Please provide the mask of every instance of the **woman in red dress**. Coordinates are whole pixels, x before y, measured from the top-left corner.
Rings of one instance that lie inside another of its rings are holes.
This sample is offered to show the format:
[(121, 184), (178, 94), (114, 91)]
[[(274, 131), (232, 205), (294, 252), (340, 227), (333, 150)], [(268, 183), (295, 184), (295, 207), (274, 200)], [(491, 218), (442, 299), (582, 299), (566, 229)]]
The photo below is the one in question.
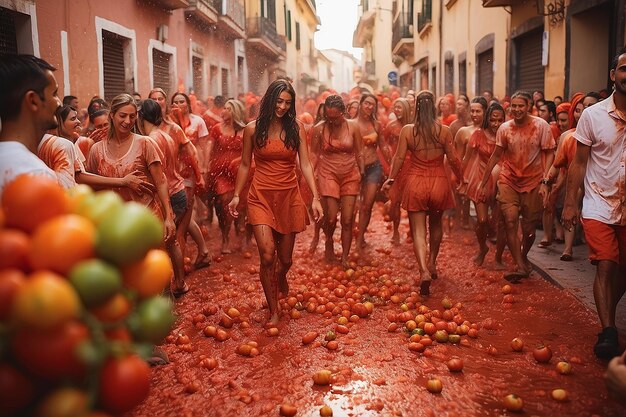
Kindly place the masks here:
[[(444, 210), (455, 207), (450, 181), (444, 166), (444, 156), (448, 159), (450, 165), (456, 175), (461, 178), (461, 163), (454, 149), (450, 129), (436, 119), (435, 99), (431, 91), (421, 91), (416, 98), (415, 122), (404, 127), (401, 131), (397, 150), (394, 156), (389, 177), (383, 185), (383, 191), (389, 191), (405, 161), (407, 150), (409, 156), (402, 196), (402, 207), (408, 211), (413, 241), (413, 248), (419, 265), (420, 277), (420, 295), (429, 295), (431, 280), (437, 277), (436, 262), (443, 234), (441, 220)], [(426, 220), (428, 216), (430, 252), (427, 260), (426, 253)]]
[(238, 166), (232, 162), (240, 157), (243, 145), (243, 130), (245, 126), (243, 105), (235, 99), (230, 99), (225, 104), (221, 116), (222, 121), (214, 125), (209, 132), (209, 164), (207, 182), (209, 198), (214, 200), (214, 205), (222, 235), (222, 241), (221, 254), (231, 253), (229, 236), (231, 227), (232, 219), (226, 211), (227, 204), (231, 201), (235, 187), (235, 182)]
[(256, 169), (248, 195), (248, 223), (252, 225), (260, 256), (260, 278), (268, 304), (270, 315), (269, 325), (276, 325), (279, 320), (279, 308), (278, 301), (279, 291), (283, 296), (287, 296), (289, 289), (286, 276), (292, 263), (292, 255), (296, 234), (304, 230), (308, 221), (307, 210), (299, 191), (296, 173), (296, 157), (299, 158), (301, 171), (313, 193), (312, 211), (317, 222), (323, 214), (308, 154), (303, 124), (296, 120), (295, 104), (296, 96), (294, 89), (288, 81), (279, 79), (271, 83), (261, 101), (259, 117), (244, 128), (242, 157), (237, 176), (233, 198), (228, 206), (231, 215), (236, 218), (239, 214), (237, 210), (241, 192), (247, 182), (250, 165), (253, 153), (256, 164)]

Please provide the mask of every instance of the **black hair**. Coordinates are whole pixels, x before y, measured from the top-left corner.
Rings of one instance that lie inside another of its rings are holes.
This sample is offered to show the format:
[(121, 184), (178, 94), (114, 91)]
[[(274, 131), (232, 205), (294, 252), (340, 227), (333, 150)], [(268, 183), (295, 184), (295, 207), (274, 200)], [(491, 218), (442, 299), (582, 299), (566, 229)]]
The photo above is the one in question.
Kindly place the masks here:
[(592, 91), (590, 92), (588, 92), (583, 98), (583, 102), (584, 100), (584, 98), (589, 97), (595, 98), (598, 101), (602, 101), (602, 98), (598, 92)]
[(76, 109), (69, 105), (61, 105), (57, 110), (55, 114), (57, 119), (58, 124), (57, 129), (57, 135), (61, 137), (67, 138), (63, 129), (63, 124), (69, 115), (72, 111), (76, 112)]
[(345, 103), (341, 97), (341, 96), (335, 94), (331, 94), (333, 95), (330, 95), (325, 99), (324, 106), (330, 108), (335, 108), (339, 109), (342, 113), (345, 113), (346, 109)]
[(318, 106), (315, 117), (314, 124), (316, 124), (320, 121), (321, 121), (325, 119), (325, 103), (320, 103)]
[(471, 100), (470, 104), (478, 103), (479, 104), (483, 107), (483, 111), (486, 112), (488, 105), (487, 101), (484, 97), (480, 96), (476, 96)]
[(29, 91), (33, 91), (43, 100), (45, 99), (44, 90), (48, 84), (48, 80), (46, 70), (55, 71), (56, 68), (44, 60), (31, 55), (23, 55), (6, 54), (0, 56), (0, 117), (3, 121), (14, 120), (19, 116), (21, 109), (21, 103), (24, 97)]
[(187, 104), (189, 113), (191, 113), (192, 109), (191, 108), (191, 104), (189, 96), (187, 94), (180, 92), (176, 92), (178, 93), (173, 94), (171, 98), (171, 104), (175, 104), (174, 103), (175, 98), (179, 95), (183, 96)]
[(221, 108), (223, 108), (227, 100), (226, 98), (221, 95), (218, 95), (214, 97), (213, 103), (216, 107)]
[(548, 112), (550, 116), (550, 119), (556, 120), (556, 103), (555, 105), (554, 101), (548, 100), (544, 100), (544, 104), (547, 106)]
[(626, 46), (623, 46), (617, 53), (614, 57), (611, 64), (611, 70), (616, 70), (619, 61), (619, 57), (622, 55), (626, 54)]
[(369, 97), (373, 98), (375, 102), (374, 108), (371, 115), (372, 119), (372, 120), (376, 121), (377, 120), (378, 106), (378, 100), (376, 96), (375, 95), (368, 92), (364, 92), (361, 97), (361, 98), (359, 102), (359, 111), (360, 113), (361, 106), (364, 101)]
[(261, 100), (259, 116), (257, 117), (255, 130), (253, 138), (256, 146), (260, 148), (264, 147), (267, 142), (270, 122), (274, 116), (277, 100), (282, 92), (286, 92), (290, 94), (292, 101), (289, 109), (283, 116), (280, 121), (285, 134), (284, 142), (286, 148), (296, 150), (300, 147), (299, 126), (296, 119), (295, 100), (296, 102), (296, 93), (291, 84), (286, 79), (277, 79), (270, 84)]
[(140, 117), (154, 125), (159, 126), (162, 122), (162, 111), (160, 106), (155, 100), (149, 99), (145, 99), (142, 103), (141, 108), (138, 113)]
[(103, 99), (98, 97), (93, 97), (95, 98), (92, 98), (87, 108), (87, 111), (90, 116), (92, 113), (101, 109), (108, 109), (109, 107), (108, 103), (104, 100)]
[(67, 105), (71, 105), (71, 103), (72, 101), (77, 99), (77, 97), (72, 95), (68, 95), (63, 97), (62, 104), (63, 106)]
[(96, 110), (93, 112), (88, 114), (89, 119), (92, 124), (93, 124), (95, 119), (100, 116), (105, 115), (107, 115), (109, 111), (109, 109), (105, 108), (101, 108), (97, 110)]
[(489, 124), (490, 118), (493, 112), (498, 110), (502, 111), (504, 117), (506, 117), (506, 113), (504, 109), (499, 103), (495, 102), (496, 103), (491, 103), (487, 109), (483, 122), (482, 128), (485, 130), (489, 128)]

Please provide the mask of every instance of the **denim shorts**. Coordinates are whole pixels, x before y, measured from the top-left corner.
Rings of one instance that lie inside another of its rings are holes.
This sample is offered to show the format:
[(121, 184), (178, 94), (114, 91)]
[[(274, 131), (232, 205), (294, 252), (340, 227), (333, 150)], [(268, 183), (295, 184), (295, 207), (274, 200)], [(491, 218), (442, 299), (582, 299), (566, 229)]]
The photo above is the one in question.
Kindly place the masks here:
[(185, 189), (184, 189), (170, 196), (170, 203), (175, 216), (175, 221), (178, 222), (187, 210), (187, 200), (186, 193)]
[(362, 184), (379, 184), (383, 177), (383, 171), (381, 163), (378, 160), (373, 163), (365, 166), (365, 173), (362, 179)]

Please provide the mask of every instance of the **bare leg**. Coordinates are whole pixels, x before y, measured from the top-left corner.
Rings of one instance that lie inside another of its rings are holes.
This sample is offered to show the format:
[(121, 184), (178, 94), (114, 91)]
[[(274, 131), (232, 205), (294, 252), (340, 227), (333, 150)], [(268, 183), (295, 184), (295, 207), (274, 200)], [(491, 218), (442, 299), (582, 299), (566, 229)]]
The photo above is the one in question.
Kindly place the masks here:
[(225, 208), (232, 198), (233, 193), (232, 191), (217, 196), (215, 200), (215, 211), (217, 215), (218, 221), (222, 236), (222, 241), (221, 254), (228, 254), (232, 252), (230, 248), (230, 232), (232, 221), (232, 219)]
[(547, 207), (549, 208), (544, 209), (542, 217), (543, 237), (540, 243), (541, 246), (549, 246), (552, 242), (553, 238), (552, 231), (554, 223), (553, 221), (554, 213), (551, 209), (551, 207)]
[(273, 230), (268, 225), (254, 225), (253, 230), (258, 248), (260, 260), (260, 279), (268, 305), (270, 315), (269, 324), (274, 325), (278, 323), (279, 319), (278, 288), (275, 271), (277, 258), (276, 253), (276, 247)]
[(437, 278), (436, 261), (439, 251), (443, 235), (442, 224), (442, 219), (443, 211), (435, 211), (428, 214), (429, 226), (429, 241), (430, 247), (428, 268), (433, 279)]
[(503, 262), (502, 258), (507, 242), (506, 227), (505, 223), (504, 218), (499, 208), (499, 203), (496, 203), (498, 208), (497, 210), (496, 227), (496, 249), (495, 258), (496, 270), (502, 270), (507, 269)]
[(461, 196), (462, 205), (461, 206), (462, 228), (465, 229), (469, 229), (470, 227), (470, 199), (464, 196)]
[(376, 193), (379, 187), (378, 183), (367, 183), (362, 187), (361, 196), (361, 203), (359, 209), (359, 217), (357, 241), (357, 248), (362, 248), (366, 246), (364, 235), (369, 224)]
[(534, 243), (536, 236), (536, 230), (537, 222), (530, 222), (522, 219), (521, 226), (522, 224), (522, 258), (528, 269), (530, 264), (527, 256), (529, 251)]
[(476, 265), (481, 266), (489, 249), (486, 243), (487, 235), (489, 226), (488, 221), (488, 206), (484, 203), (474, 203), (477, 215), (477, 222), (475, 226), (475, 231), (477, 239), (479, 246), (479, 250), (477, 254), (473, 260)]
[(626, 287), (626, 277), (623, 270), (619, 273), (617, 264), (611, 261), (600, 261), (597, 266), (593, 289), (596, 306), (602, 328), (611, 327), (615, 327), (615, 315), (617, 305), (625, 293)]
[(522, 256), (520, 240), (518, 235), (519, 217), (519, 208), (510, 204), (507, 208), (502, 210), (502, 214), (504, 217), (508, 247), (517, 266), (517, 272), (527, 274), (528, 272), (524, 260)]
[(339, 200), (331, 197), (322, 197), (321, 201), (325, 215), (324, 216), (324, 223), (323, 227), (325, 236), (325, 260), (332, 263), (335, 259), (333, 235), (336, 227), (338, 210), (339, 210)]
[[(413, 249), (417, 260), (420, 273), (420, 283), (421, 289), (424, 287), (429, 287), (431, 279), (431, 275), (427, 265), (426, 230), (426, 212), (408, 212), (413, 241)], [(430, 289), (426, 288), (426, 292)]]
[(353, 222), (353, 217), (352, 215), (356, 201), (356, 196), (352, 195), (341, 196), (341, 233), (342, 251), (341, 262), (343, 267), (346, 268), (349, 266), (348, 260), (352, 242)]
[(399, 226), (401, 218), (401, 204), (399, 196), (398, 197), (399, 192), (394, 192), (391, 199), (390, 206), (390, 216), (392, 220), (393, 224), (392, 244), (396, 245), (400, 243)]
[(180, 294), (186, 292), (186, 284), (184, 278), (184, 261), (183, 256), (180, 245), (176, 239), (172, 239), (167, 245), (167, 250), (170, 257), (172, 261), (174, 275), (173, 280), (170, 286), (172, 293), (176, 294), (176, 293)]
[(275, 240), (277, 244), (278, 263), (277, 264), (276, 273), (279, 291), (282, 297), (287, 297), (289, 293), (289, 287), (287, 279), (287, 274), (292, 264), (292, 257), (295, 240), (295, 233), (283, 235), (274, 232)]

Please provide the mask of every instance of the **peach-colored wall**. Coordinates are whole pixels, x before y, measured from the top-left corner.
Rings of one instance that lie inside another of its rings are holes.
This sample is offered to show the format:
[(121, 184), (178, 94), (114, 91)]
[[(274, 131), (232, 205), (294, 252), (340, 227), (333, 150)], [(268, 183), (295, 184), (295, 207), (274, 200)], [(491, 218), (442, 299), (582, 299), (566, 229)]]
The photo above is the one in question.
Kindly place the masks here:
[[(137, 76), (134, 88), (145, 97), (150, 89), (149, 46), (150, 40), (157, 38), (157, 27), (163, 23), (170, 28), (166, 44), (176, 48), (177, 85), (182, 80), (187, 90), (191, 89), (190, 64), (190, 40), (199, 44), (204, 48), (205, 83), (209, 83), (209, 65), (230, 69), (230, 82), (229, 93), (234, 96), (237, 84), (236, 63), (233, 41), (220, 38), (213, 28), (186, 18), (183, 9), (174, 10), (170, 13), (143, 1), (121, 1), (79, 0), (53, 1), (37, 1), (38, 29), (41, 56), (55, 65), (58, 69), (56, 76), (61, 92), (63, 92), (63, 70), (60, 40), (60, 31), (68, 31), (69, 71), (71, 94), (78, 96), (82, 106), (86, 105), (89, 98), (100, 93), (97, 40), (95, 20), (96, 16), (108, 20), (135, 31), (136, 41)], [(206, 91), (211, 94), (221, 93), (221, 81), (217, 85), (220, 91)]]

